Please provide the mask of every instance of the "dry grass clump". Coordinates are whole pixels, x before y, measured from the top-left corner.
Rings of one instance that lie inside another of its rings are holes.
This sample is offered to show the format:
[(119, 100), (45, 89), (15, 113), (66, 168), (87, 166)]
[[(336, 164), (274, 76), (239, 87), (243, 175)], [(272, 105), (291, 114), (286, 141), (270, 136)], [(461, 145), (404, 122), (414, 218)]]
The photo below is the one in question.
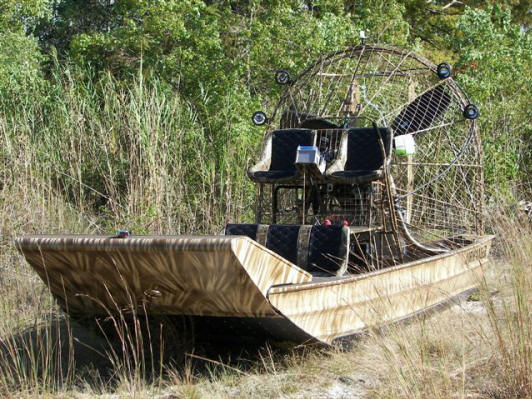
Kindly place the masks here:
[(494, 218), (493, 227), (499, 238), (495, 251), (499, 255), (492, 259), (486, 278), (482, 283), (479, 292), (452, 309), (415, 324), (389, 328), (381, 335), (373, 335), (363, 345), (371, 352), (365, 360), (368, 368), (378, 376), (379, 384), (373, 392), (375, 398), (532, 398), (532, 234), (529, 221), (512, 219), (499, 215)]

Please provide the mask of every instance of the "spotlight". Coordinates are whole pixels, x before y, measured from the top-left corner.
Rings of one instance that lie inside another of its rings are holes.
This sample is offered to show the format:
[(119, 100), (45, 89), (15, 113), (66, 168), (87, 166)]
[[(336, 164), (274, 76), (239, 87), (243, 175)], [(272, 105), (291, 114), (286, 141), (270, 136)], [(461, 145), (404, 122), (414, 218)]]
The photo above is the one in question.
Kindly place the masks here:
[(467, 119), (473, 120), (474, 119), (478, 118), (479, 114), (479, 111), (477, 107), (473, 104), (469, 104), (464, 108), (463, 112), (463, 116)]
[(265, 113), (261, 111), (256, 111), (252, 116), (252, 121), (255, 125), (260, 126), (264, 125), (267, 121), (267, 117)]
[(278, 84), (283, 85), (289, 84), (291, 82), (289, 73), (287, 71), (283, 70), (278, 70), (275, 75), (275, 79)]
[(444, 79), (449, 78), (452, 74), (452, 68), (450, 64), (445, 62), (441, 63), (437, 66), (437, 73), (440, 79)]

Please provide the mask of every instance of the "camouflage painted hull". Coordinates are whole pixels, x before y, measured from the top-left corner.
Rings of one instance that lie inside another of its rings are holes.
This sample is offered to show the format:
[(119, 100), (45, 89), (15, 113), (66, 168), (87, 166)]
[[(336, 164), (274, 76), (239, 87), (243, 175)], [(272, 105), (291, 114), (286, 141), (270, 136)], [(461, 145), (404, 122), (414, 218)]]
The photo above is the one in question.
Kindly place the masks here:
[(226, 329), (244, 335), (262, 334), (266, 337), (297, 342), (318, 342), (330, 344), (337, 339), (359, 333), (369, 327), (404, 319), (442, 303), (475, 287), (481, 279), (493, 236), (475, 238), (461, 249), (369, 273), (344, 277), (316, 278), (251, 239), (241, 236), (134, 236), (122, 239), (99, 236), (43, 236), (23, 236), (14, 243), (68, 313), (87, 315), (104, 315), (121, 311), (146, 313), (152, 315), (183, 315), (192, 317), (211, 334), (222, 334)]

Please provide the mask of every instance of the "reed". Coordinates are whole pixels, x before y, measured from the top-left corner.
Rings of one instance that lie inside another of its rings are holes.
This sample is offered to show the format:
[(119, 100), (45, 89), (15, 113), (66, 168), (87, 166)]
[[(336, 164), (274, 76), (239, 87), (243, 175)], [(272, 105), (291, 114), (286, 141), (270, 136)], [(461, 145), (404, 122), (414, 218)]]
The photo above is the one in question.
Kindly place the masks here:
[(140, 76), (132, 86), (123, 88), (110, 76), (102, 76), (95, 84), (91, 78), (60, 71), (55, 74), (55, 81), (46, 100), (39, 97), (22, 107), (4, 102), (0, 103), (1, 154), (5, 167), (1, 170), (2, 192), (1, 205), (10, 217), (1, 222), (0, 228), (4, 236), (11, 236), (22, 231), (79, 231), (108, 232), (120, 227), (142, 232), (172, 233), (217, 232), (227, 219), (246, 218), (251, 216), (253, 187), (241, 173), (259, 140), (261, 135), (251, 136), (245, 128), (225, 140), (221, 140), (228, 128), (217, 123), (221, 118), (218, 114), (212, 116), (213, 121), (200, 120), (197, 111), (153, 77), (147, 82)]
[(113, 234), (119, 229), (127, 229), (139, 234), (217, 233), (228, 220), (243, 220), (251, 215), (253, 187), (241, 173), (260, 136), (250, 137), (246, 129), (224, 141), (213, 137), (222, 117), (214, 115), (210, 122), (200, 120), (197, 111), (151, 75), (148, 84), (140, 72), (133, 86), (121, 87), (111, 75), (95, 79), (88, 71), (59, 69), (53, 71), (47, 96), (27, 96), (22, 103), (3, 98), (0, 105), (0, 202), (0, 396), (56, 392), (84, 381), (104, 381), (100, 391), (116, 385), (137, 387), (157, 373), (162, 376), (160, 347), (151, 344), (159, 339), (144, 328), (146, 321), (140, 318), (127, 319), (121, 314), (113, 319), (107, 342), (98, 342), (98, 355), (112, 371), (114, 383), (107, 383), (104, 376), (94, 377), (99, 371), (83, 371), (75, 364), (73, 350), (87, 351), (76, 335), (44, 286), (25, 264), (13, 246), (13, 237), (26, 233), (94, 233)]
[(380, 385), (373, 391), (374, 397), (393, 398), (527, 398), (532, 396), (532, 281), (530, 277), (532, 270), (532, 232), (530, 220), (516, 212), (517, 207), (504, 205), (493, 211), (489, 226), (498, 237), (495, 248), (496, 255), (492, 258), (478, 292), (465, 301), (442, 313), (409, 326), (388, 327), (383, 334), (374, 334), (364, 345), (373, 352), (364, 362), (380, 379)]

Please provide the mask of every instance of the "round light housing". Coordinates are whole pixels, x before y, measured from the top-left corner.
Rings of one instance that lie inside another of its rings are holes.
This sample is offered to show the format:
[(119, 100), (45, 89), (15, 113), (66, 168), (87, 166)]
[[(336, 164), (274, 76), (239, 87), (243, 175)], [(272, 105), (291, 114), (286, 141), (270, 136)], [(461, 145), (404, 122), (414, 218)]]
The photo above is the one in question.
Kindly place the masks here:
[(464, 108), (463, 112), (463, 116), (467, 119), (473, 120), (474, 119), (478, 118), (479, 114), (479, 111), (477, 107), (473, 104), (469, 104)]
[(449, 78), (452, 74), (452, 68), (450, 64), (446, 62), (442, 62), (444, 63), (440, 63), (437, 67), (437, 72), (438, 76), (440, 79), (444, 79)]
[(261, 111), (256, 111), (252, 116), (252, 121), (255, 125), (260, 126), (264, 125), (267, 121), (267, 117), (265, 113)]
[(278, 84), (283, 85), (289, 84), (291, 80), (290, 81), (290, 76), (288, 72), (284, 70), (278, 70), (275, 75), (275, 79)]

